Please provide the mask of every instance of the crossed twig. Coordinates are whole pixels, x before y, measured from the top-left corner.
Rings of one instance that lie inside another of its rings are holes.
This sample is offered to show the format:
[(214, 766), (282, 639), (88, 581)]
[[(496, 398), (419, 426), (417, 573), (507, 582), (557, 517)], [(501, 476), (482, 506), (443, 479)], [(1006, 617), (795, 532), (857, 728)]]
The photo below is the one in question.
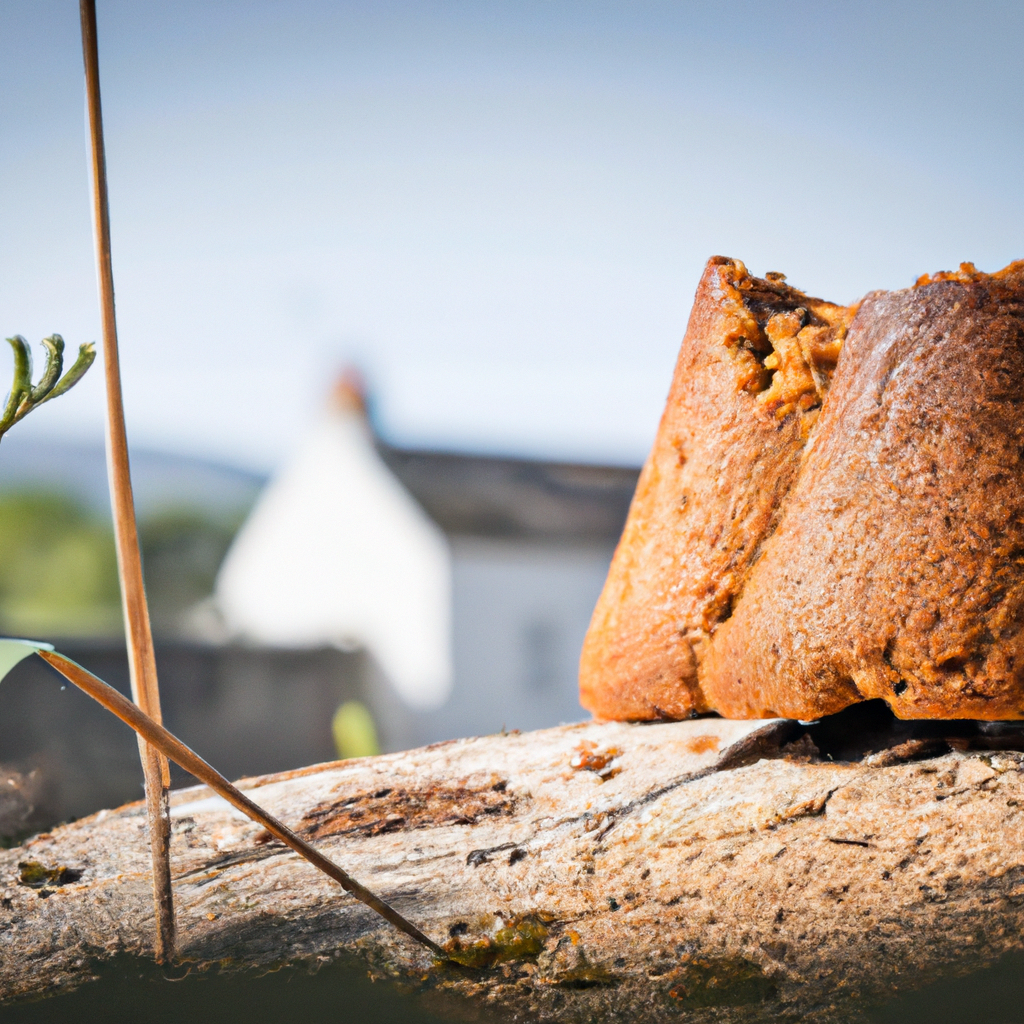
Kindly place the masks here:
[(36, 653), (71, 682), (131, 727), (143, 739), (198, 779), (318, 869), (336, 881), (348, 892), (394, 926), (430, 950), (441, 962), (457, 964), (451, 955), (380, 897), (358, 882), (344, 870), (245, 795), (180, 740), (116, 690), (48, 645), (29, 641), (12, 641), (4, 639), (0, 644), (20, 644)]
[(63, 365), (64, 339), (57, 333), (41, 341), (47, 353), (46, 365), (37, 384), (33, 386), (32, 381), (33, 370), (31, 349), (25, 339), (19, 335), (7, 338), (14, 351), (14, 377), (12, 386), (0, 420), (0, 438), (15, 423), (19, 421), (37, 406), (66, 392), (80, 380), (95, 360), (95, 347), (93, 343), (81, 344), (78, 357), (70, 369), (62, 376)]

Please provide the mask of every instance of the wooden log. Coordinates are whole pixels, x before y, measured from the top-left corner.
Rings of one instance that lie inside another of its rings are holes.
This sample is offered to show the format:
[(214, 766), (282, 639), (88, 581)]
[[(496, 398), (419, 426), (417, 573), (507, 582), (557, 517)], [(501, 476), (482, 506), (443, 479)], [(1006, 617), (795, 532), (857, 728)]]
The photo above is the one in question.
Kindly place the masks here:
[[(433, 1005), (529, 1020), (855, 1020), (864, 1008), (945, 976), (977, 970), (1024, 946), (1024, 754), (1012, 749), (971, 749), (970, 739), (917, 738), (858, 760), (830, 761), (795, 724), (702, 720), (647, 725), (591, 724), (447, 743), (399, 754), (328, 764), (243, 782), (242, 788), (443, 944), (464, 966), (440, 963), (203, 787), (177, 792), (172, 797), (174, 889), (178, 908), (179, 958), (196, 967), (267, 969), (358, 956), (375, 975), (401, 980)], [(145, 810), (141, 802), (65, 825), (0, 854), (0, 995), (5, 1000), (61, 991), (88, 981), (103, 960), (121, 953), (147, 954), (153, 925)], [(988, 746), (1023, 746), (1013, 732)]]

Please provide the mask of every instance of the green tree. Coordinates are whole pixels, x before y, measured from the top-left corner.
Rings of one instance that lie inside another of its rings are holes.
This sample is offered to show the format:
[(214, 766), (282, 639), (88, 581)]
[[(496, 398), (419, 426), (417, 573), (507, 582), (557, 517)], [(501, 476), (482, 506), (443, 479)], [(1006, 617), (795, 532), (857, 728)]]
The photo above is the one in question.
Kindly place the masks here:
[(109, 525), (91, 514), (83, 504), (65, 495), (42, 492), (22, 492), (0, 496), (0, 626), (8, 633), (28, 635), (76, 635), (115, 634), (121, 632), (120, 601), (113, 537)]
[(155, 629), (165, 632), (175, 632), (179, 628), (182, 614), (212, 593), (216, 575), (241, 522), (241, 516), (216, 517), (199, 508), (179, 507), (152, 513), (140, 521), (139, 532), (147, 594)]

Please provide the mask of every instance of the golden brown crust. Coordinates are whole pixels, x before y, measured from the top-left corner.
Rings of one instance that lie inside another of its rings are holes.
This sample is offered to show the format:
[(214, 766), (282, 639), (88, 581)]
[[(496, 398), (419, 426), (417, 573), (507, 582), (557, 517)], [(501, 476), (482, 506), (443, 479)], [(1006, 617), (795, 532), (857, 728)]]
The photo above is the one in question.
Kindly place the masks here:
[(751, 277), (740, 262), (717, 257), (709, 261), (699, 287), (655, 444), (639, 479), (631, 510), (583, 649), (581, 665), (581, 698), (585, 707), (604, 718), (682, 717), (708, 708), (697, 686), (697, 669), (712, 633), (729, 612), (798, 468), (798, 457), (816, 415), (850, 311), (806, 296), (784, 284), (779, 274), (766, 281)]
[[(1024, 261), (988, 276), (965, 264), (959, 272), (923, 279), (907, 291), (871, 294), (854, 311), (808, 299), (777, 281), (758, 282), (733, 261), (712, 260), (702, 278), (665, 413), (582, 653), (581, 699), (600, 718), (676, 717), (711, 708), (732, 717), (785, 716), (808, 719), (866, 698), (881, 697), (902, 717), (1015, 719), (1024, 712)], [(797, 334), (784, 306), (798, 301), (810, 312)], [(775, 372), (767, 388), (745, 352)], [(749, 317), (761, 320), (761, 339), (752, 339)], [(757, 351), (767, 338), (775, 352)]]

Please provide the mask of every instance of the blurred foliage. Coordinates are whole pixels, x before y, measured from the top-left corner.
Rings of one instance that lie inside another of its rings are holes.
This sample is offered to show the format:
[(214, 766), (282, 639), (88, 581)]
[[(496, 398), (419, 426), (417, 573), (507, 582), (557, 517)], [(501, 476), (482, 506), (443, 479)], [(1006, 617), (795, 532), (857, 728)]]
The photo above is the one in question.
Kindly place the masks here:
[(154, 630), (174, 633), (179, 629), (182, 615), (200, 601), (212, 594), (217, 572), (242, 521), (243, 516), (215, 517), (199, 508), (170, 508), (141, 520), (139, 527), (144, 575)]
[[(29, 491), (0, 495), (0, 629), (8, 634), (59, 637), (119, 634), (122, 630), (120, 600), (113, 534), (109, 519), (98, 515), (74, 498), (57, 492)], [(212, 592), (216, 573), (241, 520), (218, 518), (196, 509), (169, 509), (140, 521), (139, 528), (147, 590), (156, 631), (176, 633), (184, 612)]]
[(28, 635), (66, 635), (108, 634), (120, 631), (120, 603), (113, 536), (110, 528), (75, 499), (55, 493), (29, 492), (0, 496), (0, 623), (6, 633)]
[(377, 755), (380, 751), (376, 728), (371, 712), (364, 704), (358, 701), (347, 701), (338, 708), (332, 720), (332, 733), (339, 758), (344, 759)]

